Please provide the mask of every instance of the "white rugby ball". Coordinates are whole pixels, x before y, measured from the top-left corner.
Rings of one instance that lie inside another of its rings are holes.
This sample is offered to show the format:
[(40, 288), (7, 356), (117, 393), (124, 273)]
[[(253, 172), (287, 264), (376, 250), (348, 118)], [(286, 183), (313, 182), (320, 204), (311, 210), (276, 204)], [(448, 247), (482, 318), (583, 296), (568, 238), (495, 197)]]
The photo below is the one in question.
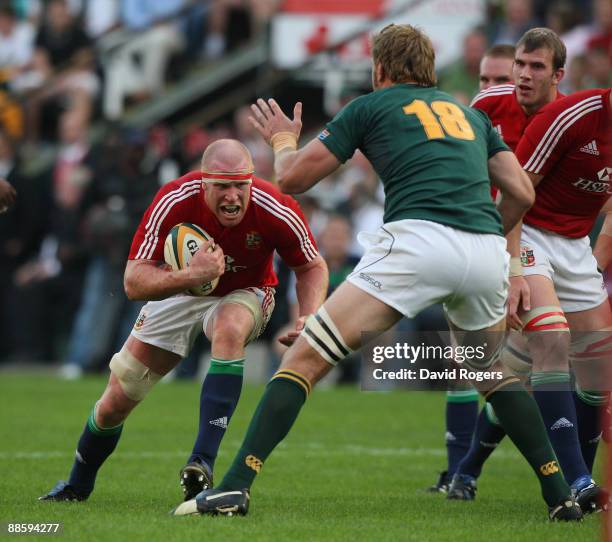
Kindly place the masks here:
[[(213, 238), (199, 226), (189, 223), (181, 223), (174, 226), (167, 235), (164, 245), (164, 258), (166, 263), (171, 266), (173, 270), (179, 270), (188, 267), (190, 261), (193, 256), (200, 248), (203, 242)], [(190, 289), (186, 291), (195, 296), (206, 296), (211, 294), (216, 287), (219, 281), (219, 276), (211, 281)], [(211, 247), (208, 251), (212, 251)]]

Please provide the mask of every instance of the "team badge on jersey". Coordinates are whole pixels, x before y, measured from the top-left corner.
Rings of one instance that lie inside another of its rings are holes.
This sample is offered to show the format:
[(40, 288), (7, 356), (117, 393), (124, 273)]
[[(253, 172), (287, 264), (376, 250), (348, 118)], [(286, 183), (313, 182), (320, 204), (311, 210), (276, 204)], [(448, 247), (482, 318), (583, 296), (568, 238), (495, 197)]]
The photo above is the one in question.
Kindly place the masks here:
[(521, 263), (523, 267), (535, 266), (535, 259), (533, 249), (527, 246), (521, 246), (520, 251)]
[(263, 240), (261, 234), (256, 231), (251, 231), (246, 234), (245, 243), (246, 249), (254, 250), (259, 249), (261, 245)]
[(144, 324), (145, 318), (146, 318), (146, 314), (143, 310), (139, 315), (134, 325), (134, 329), (137, 330), (141, 329)]
[(330, 134), (330, 133), (327, 129), (323, 129), (319, 135), (318, 134), (318, 139), (322, 141), (323, 140), (327, 138)]

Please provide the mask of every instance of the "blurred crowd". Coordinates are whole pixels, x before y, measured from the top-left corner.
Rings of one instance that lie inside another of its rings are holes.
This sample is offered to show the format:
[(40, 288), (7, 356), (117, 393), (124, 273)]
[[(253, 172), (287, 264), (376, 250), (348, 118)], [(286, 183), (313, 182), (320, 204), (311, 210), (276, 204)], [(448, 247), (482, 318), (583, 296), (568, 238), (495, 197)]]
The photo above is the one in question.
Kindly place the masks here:
[[(122, 277), (131, 238), (142, 215), (162, 184), (198, 167), (202, 151), (210, 142), (222, 137), (234, 137), (244, 142), (252, 153), (258, 177), (273, 179), (272, 152), (248, 122), (249, 107), (240, 107), (230, 118), (210, 126), (192, 125), (179, 134), (163, 123), (141, 130), (123, 128), (120, 121), (126, 108), (161, 95), (166, 85), (194, 65), (215, 61), (259, 35), (282, 2), (278, 0), (0, 0), (0, 174), (20, 192), (16, 207), (0, 216), (0, 361), (60, 363), (67, 378), (103, 368), (130, 331), (141, 305), (124, 298)], [(466, 35), (460, 60), (440, 72), (440, 87), (467, 103), (477, 93), (479, 61), (492, 43), (515, 43), (526, 29), (545, 24), (560, 34), (568, 47), (567, 74), (561, 89), (567, 93), (585, 88), (611, 86), (612, 6), (611, 0), (501, 0), (489, 3), (488, 22)], [(366, 159), (358, 153), (352, 161), (299, 199), (330, 269), (330, 292), (346, 277), (361, 255), (357, 232), (373, 230), (383, 222), (381, 185)], [(278, 264), (277, 309), (264, 336), (272, 358), (280, 354), (274, 339), (295, 315), (296, 307), (289, 270)], [(27, 166), (48, 144), (58, 149), (53, 162), (42, 174), (26, 176)], [(405, 326), (433, 329), (445, 328), (440, 312), (433, 310)], [(108, 135), (93, 145), (90, 136), (94, 122), (107, 122)], [(193, 375), (199, 354), (207, 347), (202, 342), (186, 362), (182, 374)], [(355, 380), (357, 360), (343, 368), (342, 380)]]
[(119, 119), (127, 105), (159, 95), (169, 79), (180, 76), (182, 67), (193, 62), (219, 59), (227, 52), (250, 41), (264, 26), (276, 8), (277, 0), (1, 0), (0, 5), (0, 82), (2, 89), (3, 112), (0, 123), (13, 139), (25, 142), (31, 147), (42, 142), (55, 140), (58, 136), (59, 116), (69, 110), (87, 127), (94, 118)]
[(566, 74), (560, 86), (560, 91), (566, 94), (590, 88), (606, 88), (612, 83), (612, 2), (608, 0), (501, 0), (489, 3), (488, 16), (486, 23), (468, 33), (462, 43), (462, 59), (439, 72), (439, 88), (452, 94), (467, 105), (478, 90), (480, 60), (489, 47), (496, 44), (515, 44), (525, 31), (533, 27), (544, 26), (552, 29), (562, 38), (567, 48)]

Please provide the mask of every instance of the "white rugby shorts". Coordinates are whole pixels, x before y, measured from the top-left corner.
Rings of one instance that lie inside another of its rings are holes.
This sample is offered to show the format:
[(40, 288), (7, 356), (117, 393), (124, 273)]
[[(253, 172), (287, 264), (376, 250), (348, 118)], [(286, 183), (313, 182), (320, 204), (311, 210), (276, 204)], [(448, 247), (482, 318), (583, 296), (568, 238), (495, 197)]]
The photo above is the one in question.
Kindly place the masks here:
[(597, 269), (597, 263), (593, 255), (588, 237), (576, 238), (570, 238), (524, 224), (521, 235), (521, 258), (524, 276), (541, 275), (549, 278), (553, 283), (562, 308), (564, 312), (574, 312), (587, 310), (597, 307), (607, 299), (607, 294), (602, 275)]
[(486, 328), (502, 320), (506, 312), (509, 266), (509, 256), (506, 250), (506, 239), (500, 235), (472, 233), (429, 221), (406, 219), (385, 224), (374, 233), (361, 232), (357, 238), (365, 250), (365, 254), (347, 280), (358, 287), (410, 318), (435, 303), (442, 303), (448, 317), (453, 324), (465, 330), (476, 330)]
[(266, 327), (274, 308), (274, 289), (269, 287), (259, 288), (252, 287), (233, 291), (222, 297), (207, 296), (201, 297), (179, 294), (163, 300), (149, 302), (144, 305), (130, 334), (143, 342), (177, 354), (183, 357), (187, 356), (199, 334), (203, 333), (219, 304), (236, 303), (246, 306), (253, 314), (255, 323), (247, 343), (259, 337)]

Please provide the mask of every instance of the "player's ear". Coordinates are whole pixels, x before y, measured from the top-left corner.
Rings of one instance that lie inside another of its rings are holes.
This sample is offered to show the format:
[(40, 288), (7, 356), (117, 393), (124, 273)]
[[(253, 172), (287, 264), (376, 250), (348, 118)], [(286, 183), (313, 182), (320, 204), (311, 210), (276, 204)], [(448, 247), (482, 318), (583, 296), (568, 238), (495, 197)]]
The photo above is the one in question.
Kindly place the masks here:
[(386, 76), (386, 74), (382, 65), (380, 63), (376, 65), (377, 75), (377, 81), (380, 83), (385, 80)]
[(378, 87), (385, 77), (384, 69), (380, 63), (374, 63), (372, 70), (372, 76), (373, 82), (375, 87)]
[(202, 182), (202, 186), (203, 194), (205, 197), (207, 193), (210, 190), (209, 183), (206, 182)]
[(565, 70), (564, 68), (560, 68), (554, 72), (553, 75), (553, 82), (558, 85), (561, 81), (563, 78), (565, 74)]

